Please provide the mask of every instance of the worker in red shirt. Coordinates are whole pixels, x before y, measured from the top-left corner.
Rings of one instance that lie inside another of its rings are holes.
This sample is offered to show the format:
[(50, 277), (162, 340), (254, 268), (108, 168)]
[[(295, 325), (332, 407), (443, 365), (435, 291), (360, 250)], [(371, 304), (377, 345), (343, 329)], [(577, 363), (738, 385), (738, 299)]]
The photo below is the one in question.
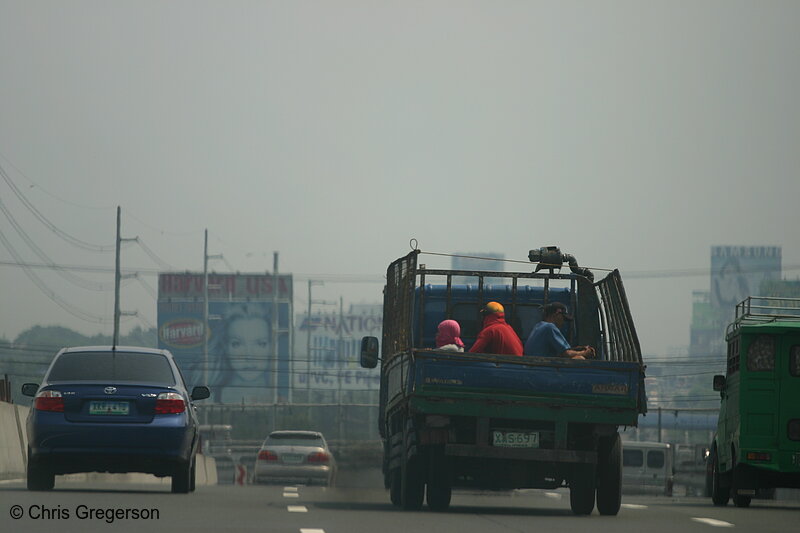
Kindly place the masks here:
[(486, 304), (481, 311), (483, 317), (483, 328), (480, 332), (474, 344), (468, 352), (472, 353), (480, 353), (523, 356), (523, 346), (519, 337), (512, 327), (505, 322), (504, 308), (500, 303), (492, 301)]

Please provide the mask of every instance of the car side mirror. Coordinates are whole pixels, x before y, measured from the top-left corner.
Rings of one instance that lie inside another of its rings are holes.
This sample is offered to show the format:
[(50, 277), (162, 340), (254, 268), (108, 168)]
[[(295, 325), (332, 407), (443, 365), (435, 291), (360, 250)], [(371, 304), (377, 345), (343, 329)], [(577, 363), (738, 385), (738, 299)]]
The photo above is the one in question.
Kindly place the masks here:
[(377, 366), (379, 345), (377, 337), (369, 336), (362, 337), (360, 356), (360, 363), (363, 368), (374, 368)]
[(36, 395), (39, 388), (39, 385), (35, 383), (26, 383), (22, 385), (21, 391), (23, 395), (33, 397)]
[(205, 386), (196, 386), (192, 389), (191, 396), (191, 400), (202, 400), (210, 397), (210, 391), (209, 387)]
[(713, 390), (720, 392), (724, 390), (726, 383), (726, 379), (724, 375), (715, 375), (713, 378)]

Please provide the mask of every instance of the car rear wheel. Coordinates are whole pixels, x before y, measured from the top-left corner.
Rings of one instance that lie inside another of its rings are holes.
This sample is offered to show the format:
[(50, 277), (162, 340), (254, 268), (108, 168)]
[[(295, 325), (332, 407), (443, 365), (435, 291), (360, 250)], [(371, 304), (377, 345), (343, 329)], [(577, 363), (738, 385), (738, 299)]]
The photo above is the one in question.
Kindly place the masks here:
[(190, 487), (191, 483), (190, 480), (192, 471), (191, 462), (179, 463), (176, 467), (175, 471), (171, 479), (171, 493), (186, 493), (190, 492)]
[(193, 460), (192, 458), (190, 476), (189, 491), (191, 492), (195, 491), (196, 487), (196, 456)]
[(27, 486), (28, 490), (39, 491), (43, 491), (52, 490), (54, 487), (54, 481), (55, 475), (51, 470), (39, 464), (35, 461), (30, 461), (27, 470)]

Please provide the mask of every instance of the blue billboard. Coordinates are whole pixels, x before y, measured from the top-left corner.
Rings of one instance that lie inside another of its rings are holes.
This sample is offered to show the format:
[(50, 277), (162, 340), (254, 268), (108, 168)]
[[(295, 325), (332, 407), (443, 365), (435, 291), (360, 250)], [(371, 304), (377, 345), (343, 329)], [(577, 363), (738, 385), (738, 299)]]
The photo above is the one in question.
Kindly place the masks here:
[(268, 403), (288, 401), (290, 384), (292, 281), (290, 275), (247, 274), (209, 275), (208, 328), (204, 325), (203, 275), (199, 274), (182, 274), (160, 274), (159, 281), (158, 319), (159, 347), (170, 350), (174, 355), (187, 383), (191, 386), (205, 384), (211, 388), (213, 401), (220, 403)]

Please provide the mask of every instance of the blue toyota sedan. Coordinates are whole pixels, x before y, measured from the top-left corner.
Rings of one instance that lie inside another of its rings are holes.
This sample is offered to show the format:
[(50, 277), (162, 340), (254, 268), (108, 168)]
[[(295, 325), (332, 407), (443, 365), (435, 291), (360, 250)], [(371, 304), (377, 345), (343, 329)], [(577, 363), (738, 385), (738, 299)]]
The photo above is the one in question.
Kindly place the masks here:
[(42, 384), (26, 383), (22, 388), (23, 394), (34, 397), (27, 421), (28, 450), (27, 487), (31, 490), (49, 490), (54, 488), (54, 475), (84, 472), (105, 472), (116, 473), (139, 472), (171, 477), (171, 490), (175, 493), (187, 493), (195, 489), (195, 457), (199, 446), (198, 423), (192, 401), (209, 398), (209, 387), (197, 386), (189, 393), (170, 351), (138, 347), (92, 347), (62, 348), (55, 356), (46, 373)]

